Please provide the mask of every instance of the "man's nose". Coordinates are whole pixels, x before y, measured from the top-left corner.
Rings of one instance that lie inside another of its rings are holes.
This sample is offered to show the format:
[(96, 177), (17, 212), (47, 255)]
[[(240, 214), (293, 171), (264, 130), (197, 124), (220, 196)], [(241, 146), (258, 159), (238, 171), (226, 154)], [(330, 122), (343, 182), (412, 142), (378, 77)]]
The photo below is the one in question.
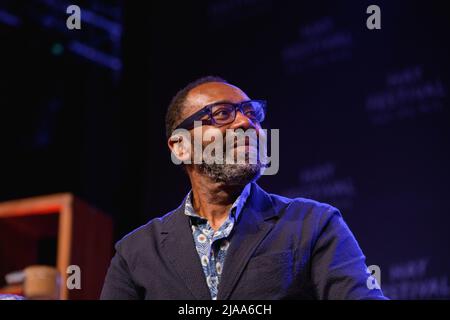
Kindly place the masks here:
[(256, 124), (239, 110), (237, 110), (235, 119), (231, 124), (229, 128), (232, 129), (241, 129), (246, 130), (250, 128), (256, 129)]

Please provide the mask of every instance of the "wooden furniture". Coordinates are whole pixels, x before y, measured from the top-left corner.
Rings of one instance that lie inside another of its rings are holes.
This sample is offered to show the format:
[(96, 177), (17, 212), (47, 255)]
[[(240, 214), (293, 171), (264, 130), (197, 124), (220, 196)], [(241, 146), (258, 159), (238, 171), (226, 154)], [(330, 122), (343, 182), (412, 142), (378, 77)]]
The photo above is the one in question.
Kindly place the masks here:
[[(3, 281), (5, 274), (36, 264), (47, 264), (56, 266), (61, 275), (61, 299), (98, 299), (100, 294), (106, 272), (113, 254), (113, 228), (111, 218), (70, 193), (57, 194), (10, 201), (0, 203), (0, 277)], [(71, 265), (79, 265), (81, 272), (81, 289), (68, 289), (66, 284), (68, 275), (67, 268)]]

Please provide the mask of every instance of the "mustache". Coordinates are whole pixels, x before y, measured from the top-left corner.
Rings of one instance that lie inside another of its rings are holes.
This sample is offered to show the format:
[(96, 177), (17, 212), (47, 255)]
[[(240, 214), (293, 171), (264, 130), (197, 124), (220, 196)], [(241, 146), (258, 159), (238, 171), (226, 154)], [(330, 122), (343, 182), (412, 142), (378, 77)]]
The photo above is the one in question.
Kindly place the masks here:
[(236, 143), (233, 144), (233, 148), (236, 148), (240, 146), (251, 147), (249, 146), (257, 148), (258, 146), (258, 144), (256, 143), (244, 142), (246, 143), (242, 144), (236, 142)]
[[(239, 146), (249, 146), (258, 147), (259, 143), (258, 138), (253, 138), (248, 136), (244, 136), (244, 137), (242, 137), (234, 139), (234, 142), (233, 147), (235, 148)], [(245, 141), (244, 139), (245, 138)]]
[[(226, 141), (226, 139), (223, 139), (223, 150), (231, 149), (236, 148), (240, 146), (252, 147), (259, 148), (259, 143), (260, 145), (258, 138), (254, 138), (247, 136), (239, 138), (234, 138), (230, 145), (230, 141)], [(216, 142), (214, 137), (210, 140), (206, 140), (202, 143), (204, 147), (208, 146), (209, 144), (214, 143)], [(192, 146), (194, 145), (192, 142)]]

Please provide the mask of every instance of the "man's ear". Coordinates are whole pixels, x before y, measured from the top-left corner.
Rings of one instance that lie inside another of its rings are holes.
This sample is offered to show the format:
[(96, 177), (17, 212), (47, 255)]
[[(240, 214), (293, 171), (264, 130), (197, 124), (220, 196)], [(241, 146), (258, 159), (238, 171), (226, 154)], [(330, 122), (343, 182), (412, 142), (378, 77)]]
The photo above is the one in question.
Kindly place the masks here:
[(181, 135), (182, 134), (173, 134), (168, 140), (168, 146), (172, 153), (172, 154), (179, 162), (184, 163), (190, 163), (191, 157), (191, 144), (186, 137)]

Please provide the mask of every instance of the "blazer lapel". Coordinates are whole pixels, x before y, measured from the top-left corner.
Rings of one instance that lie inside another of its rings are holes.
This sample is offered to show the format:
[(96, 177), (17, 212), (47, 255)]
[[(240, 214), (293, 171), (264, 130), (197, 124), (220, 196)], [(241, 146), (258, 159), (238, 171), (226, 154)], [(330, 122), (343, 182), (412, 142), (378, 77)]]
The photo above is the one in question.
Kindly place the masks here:
[(241, 213), (240, 220), (235, 227), (231, 240), (230, 246), (225, 259), (224, 267), (218, 290), (218, 300), (228, 299), (238, 280), (253, 253), (261, 242), (273, 227), (274, 224), (266, 221), (276, 216), (272, 202), (268, 194), (263, 191), (256, 183), (253, 183), (251, 193)]
[(175, 210), (170, 218), (166, 223), (164, 229), (161, 233), (163, 238), (162, 243), (163, 251), (186, 286), (194, 297), (201, 300), (211, 299), (209, 288), (207, 286), (205, 277), (195, 245), (190, 226), (189, 217), (184, 214), (184, 202), (179, 208)]

